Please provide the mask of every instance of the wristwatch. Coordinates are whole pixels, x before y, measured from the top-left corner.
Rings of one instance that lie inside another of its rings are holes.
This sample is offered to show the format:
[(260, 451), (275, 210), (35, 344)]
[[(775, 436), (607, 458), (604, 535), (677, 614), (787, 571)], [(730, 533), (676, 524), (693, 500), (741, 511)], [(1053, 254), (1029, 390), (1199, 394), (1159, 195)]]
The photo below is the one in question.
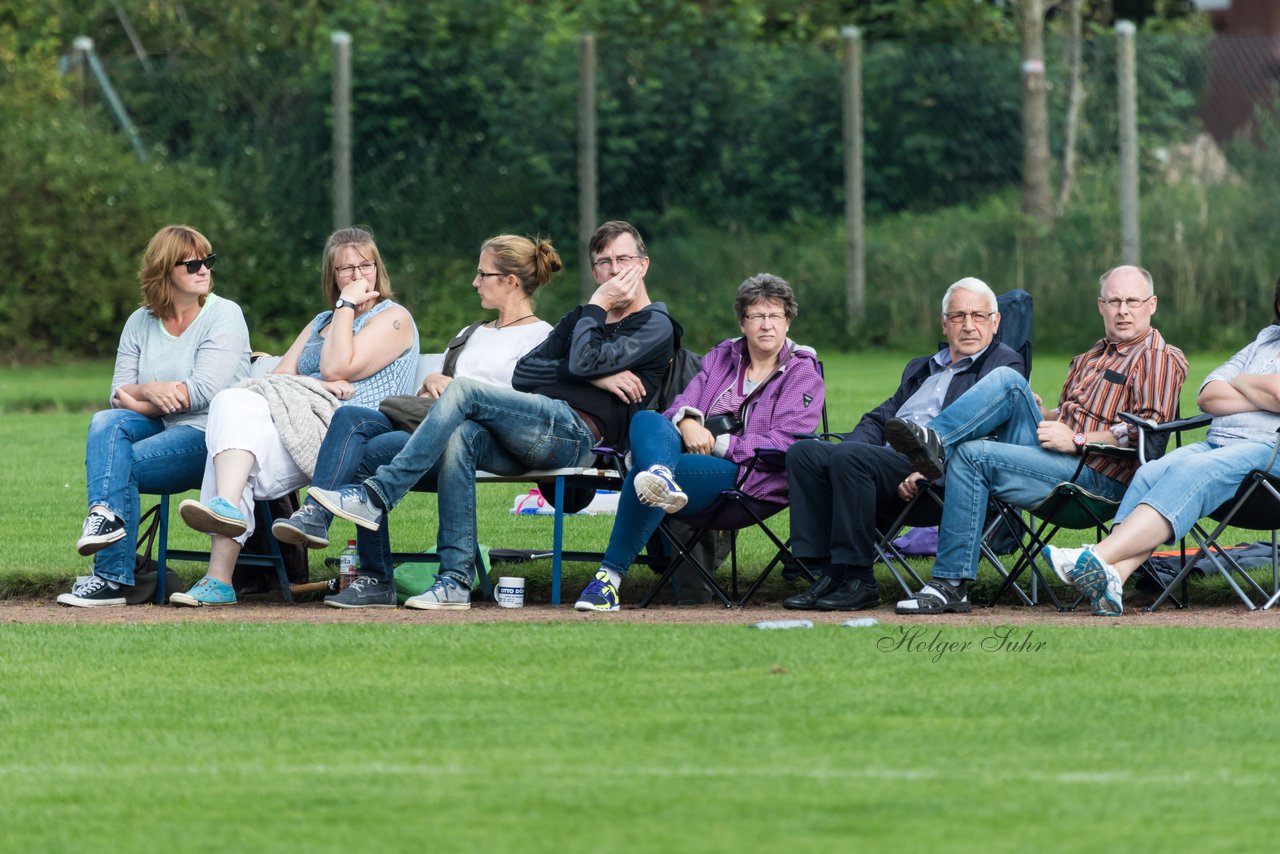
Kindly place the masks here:
[(1078, 432), (1074, 434), (1072, 441), (1075, 448), (1076, 455), (1082, 454), (1087, 443), (1086, 433)]
[(357, 304), (339, 297), (335, 304), (334, 311), (336, 311), (349, 306), (354, 311), (358, 311)]

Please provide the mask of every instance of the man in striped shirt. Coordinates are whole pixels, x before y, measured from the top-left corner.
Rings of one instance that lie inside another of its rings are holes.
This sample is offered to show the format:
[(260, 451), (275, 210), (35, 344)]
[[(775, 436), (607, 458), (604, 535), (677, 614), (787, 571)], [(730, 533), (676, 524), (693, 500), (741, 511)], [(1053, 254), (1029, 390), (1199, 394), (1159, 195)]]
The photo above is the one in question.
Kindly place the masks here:
[[(910, 599), (897, 602), (897, 613), (928, 614), (970, 611), (966, 581), (976, 577), (980, 543), (990, 495), (1022, 508), (1033, 507), (1074, 474), (1086, 443), (1125, 445), (1136, 440), (1136, 431), (1118, 418), (1121, 411), (1159, 422), (1173, 419), (1188, 363), (1180, 350), (1167, 344), (1150, 322), (1157, 305), (1150, 273), (1136, 266), (1119, 266), (1102, 275), (1098, 303), (1106, 337), (1073, 360), (1056, 409), (1046, 410), (1021, 374), (1007, 368), (995, 369), (924, 428), (910, 421), (891, 419), (884, 428), (891, 447), (909, 457), (916, 470), (935, 480), (945, 477), (946, 500), (939, 532), (939, 547), (931, 581)], [(1076, 482), (1091, 492), (1119, 501), (1137, 466), (1133, 460), (1091, 456)]]

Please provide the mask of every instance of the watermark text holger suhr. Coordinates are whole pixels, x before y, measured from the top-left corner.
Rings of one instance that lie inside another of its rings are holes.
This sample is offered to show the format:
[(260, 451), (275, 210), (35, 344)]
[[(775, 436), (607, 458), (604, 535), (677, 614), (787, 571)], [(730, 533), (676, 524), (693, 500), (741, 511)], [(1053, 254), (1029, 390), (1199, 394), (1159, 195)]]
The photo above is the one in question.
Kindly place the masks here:
[(877, 649), (883, 652), (900, 652), (928, 656), (932, 662), (937, 663), (946, 655), (978, 651), (990, 653), (1021, 653), (1042, 652), (1046, 647), (1048, 642), (1034, 640), (1034, 630), (1002, 625), (993, 628), (990, 634), (978, 641), (966, 640), (946, 640), (941, 628), (931, 629), (921, 626), (896, 626), (892, 633), (880, 637), (876, 642)]

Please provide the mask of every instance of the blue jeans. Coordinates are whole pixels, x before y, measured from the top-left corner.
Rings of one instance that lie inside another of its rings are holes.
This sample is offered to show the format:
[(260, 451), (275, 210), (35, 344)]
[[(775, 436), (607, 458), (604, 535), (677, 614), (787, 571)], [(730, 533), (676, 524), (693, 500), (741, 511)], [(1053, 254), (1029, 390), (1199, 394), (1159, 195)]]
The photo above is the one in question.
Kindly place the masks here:
[[(1058, 484), (1070, 479), (1080, 464), (1078, 456), (1040, 449), (1035, 429), (1043, 417), (1025, 378), (1010, 368), (1000, 366), (941, 412), (930, 424), (944, 446), (946, 459), (944, 509), (940, 525), (938, 554), (932, 573), (934, 577), (950, 579), (976, 579), (982, 534), (991, 496), (1023, 509), (1035, 506)], [(1085, 466), (1076, 482), (1090, 491), (1118, 501), (1126, 486)]]
[[(1221, 446), (1201, 442), (1177, 449), (1163, 457), (1140, 467), (1124, 497), (1114, 520), (1119, 524), (1140, 504), (1147, 504), (1171, 524), (1174, 541), (1185, 536), (1199, 519), (1209, 514), (1234, 496), (1244, 478), (1251, 470), (1264, 468), (1271, 455), (1275, 442), (1243, 441)], [(1280, 471), (1280, 461), (1270, 469), (1273, 474)]]
[[(377, 410), (353, 405), (338, 407), (334, 414), (320, 449), (311, 483), (319, 488), (332, 489), (370, 477), (380, 466), (390, 462), (409, 440), (410, 433), (393, 429), (389, 420)], [(385, 522), (376, 533), (358, 526), (356, 530), (361, 572), (389, 582), (393, 576), (388, 526)], [(333, 515), (308, 496), (307, 502), (332, 523)]]
[(688, 504), (673, 516), (679, 518), (693, 516), (709, 507), (724, 490), (732, 488), (738, 475), (737, 463), (710, 455), (684, 453), (682, 438), (673, 423), (660, 413), (646, 410), (636, 413), (628, 426), (633, 464), (621, 487), (617, 513), (602, 563), (603, 567), (622, 573), (627, 571), (666, 515), (661, 508), (643, 505), (637, 497), (634, 486), (636, 473), (658, 463), (671, 469), (677, 483), (688, 498)]
[(176, 493), (200, 487), (207, 453), (204, 432), (188, 425), (166, 426), (162, 420), (122, 409), (95, 412), (88, 431), (85, 460), (88, 506), (105, 505), (125, 522), (125, 536), (95, 554), (93, 574), (121, 584), (133, 586), (141, 493)]
[(363, 484), (380, 498), (389, 511), (424, 477), (434, 476), (437, 487), (438, 528), (436, 542), (442, 573), (468, 587), (473, 574), (477, 544), (475, 501), (475, 474), (480, 469), (503, 475), (518, 475), (530, 470), (580, 466), (593, 459), (594, 434), (567, 402), (464, 378), (455, 378), (399, 453)]

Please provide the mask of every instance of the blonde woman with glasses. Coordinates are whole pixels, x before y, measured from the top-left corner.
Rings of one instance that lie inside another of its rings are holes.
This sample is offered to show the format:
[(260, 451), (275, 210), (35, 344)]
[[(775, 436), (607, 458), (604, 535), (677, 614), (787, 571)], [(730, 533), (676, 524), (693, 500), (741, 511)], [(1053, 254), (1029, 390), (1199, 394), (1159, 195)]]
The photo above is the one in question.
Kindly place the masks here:
[[(170, 597), (174, 604), (195, 606), (236, 603), (231, 577), (241, 547), (254, 528), (253, 501), (284, 495), (308, 483), (320, 442), (304, 423), (296, 424), (297, 410), (308, 405), (324, 408), (324, 401), (336, 399), (336, 404), (375, 407), (385, 396), (412, 393), (418, 359), (418, 333), (408, 311), (394, 301), (388, 273), (372, 235), (361, 228), (346, 228), (331, 234), (325, 249), (321, 284), (325, 299), (332, 307), (321, 312), (304, 328), (271, 373), (309, 377), (319, 383), (301, 384), (302, 407), (290, 400), (285, 413), (268, 402), (267, 393), (239, 387), (220, 393), (210, 406), (207, 461), (199, 501), (187, 500), (180, 505), (181, 517), (191, 528), (212, 535), (211, 558), (208, 573), (189, 592)], [(286, 383), (281, 395), (298, 391)]]

